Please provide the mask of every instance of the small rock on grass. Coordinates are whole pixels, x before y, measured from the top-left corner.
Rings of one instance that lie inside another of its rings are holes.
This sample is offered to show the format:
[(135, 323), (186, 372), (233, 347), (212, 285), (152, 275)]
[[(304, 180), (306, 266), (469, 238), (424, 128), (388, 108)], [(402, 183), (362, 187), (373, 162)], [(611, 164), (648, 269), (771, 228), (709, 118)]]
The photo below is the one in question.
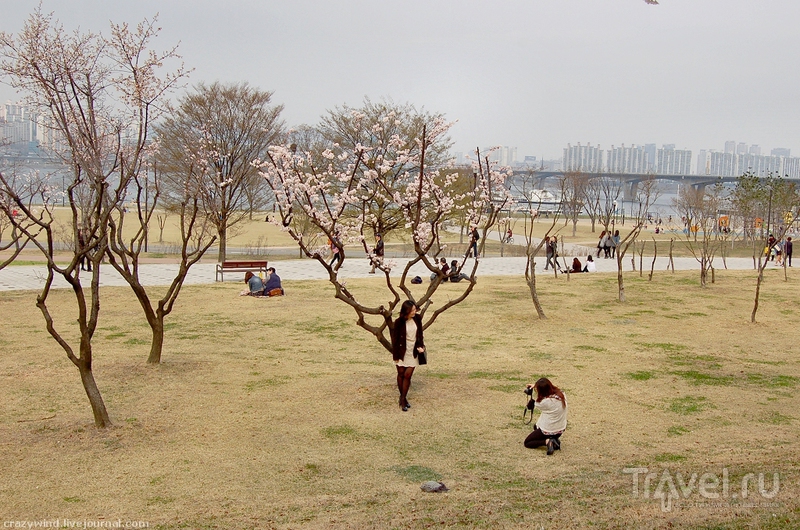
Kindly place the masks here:
[(449, 491), (443, 482), (439, 481), (428, 481), (421, 484), (421, 489), (426, 492), (445, 492)]

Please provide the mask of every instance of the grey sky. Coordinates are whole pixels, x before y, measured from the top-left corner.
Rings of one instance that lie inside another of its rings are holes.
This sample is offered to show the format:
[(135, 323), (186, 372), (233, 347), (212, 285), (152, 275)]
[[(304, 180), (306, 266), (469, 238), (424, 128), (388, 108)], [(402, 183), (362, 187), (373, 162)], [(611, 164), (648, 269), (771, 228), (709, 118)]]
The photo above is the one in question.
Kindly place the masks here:
[[(247, 82), (274, 93), (274, 102), (285, 104), (284, 118), (289, 126), (315, 122), (326, 110), (345, 103), (357, 106), (366, 96), (416, 104), (459, 121), (451, 131), (457, 150), (466, 152), (478, 146), (501, 145), (518, 146), (518, 156), (559, 157), (566, 143), (614, 144), (673, 143), (680, 149), (723, 149), (725, 140), (758, 144), (766, 152), (775, 147), (790, 147), (794, 156), (800, 155), (800, 105), (798, 101), (800, 38), (800, 3), (793, 0), (661, 0), (661, 5), (649, 6), (642, 0), (405, 0), (391, 3), (383, 0), (239, 0), (43, 0), (43, 10), (54, 11), (65, 27), (107, 31), (109, 21), (135, 23), (158, 12), (162, 33), (157, 45), (161, 49), (178, 41), (187, 66), (196, 68), (189, 81)], [(40, 0), (15, 0), (0, 7), (0, 30), (16, 32)], [(14, 97), (9, 88), (0, 85), (0, 100)]]

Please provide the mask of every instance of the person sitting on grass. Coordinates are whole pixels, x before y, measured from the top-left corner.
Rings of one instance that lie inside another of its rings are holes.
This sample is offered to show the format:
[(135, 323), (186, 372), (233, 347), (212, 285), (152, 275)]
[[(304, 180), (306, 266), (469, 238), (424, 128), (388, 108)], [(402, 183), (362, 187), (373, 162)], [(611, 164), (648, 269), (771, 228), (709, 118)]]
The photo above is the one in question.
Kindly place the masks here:
[(462, 280), (470, 280), (469, 276), (459, 271), (458, 262), (457, 260), (452, 260), (450, 267), (449, 282), (459, 282)]
[(245, 272), (244, 282), (248, 284), (248, 289), (241, 292), (240, 295), (245, 296), (249, 295), (252, 296), (261, 296), (264, 290), (264, 286), (262, 280), (250, 271)]
[(583, 272), (595, 272), (597, 271), (595, 261), (594, 263), (593, 257), (594, 256), (591, 255), (587, 256), (587, 260), (584, 269), (583, 267)]
[(263, 294), (266, 296), (278, 296), (278, 291), (281, 295), (285, 294), (281, 284), (281, 280), (279, 276), (278, 276), (274, 267), (270, 267), (267, 269), (268, 277), (263, 289)]
[[(440, 267), (443, 277), (443, 281), (448, 281), (450, 268), (446, 262), (446, 258), (442, 257), (440, 260)], [(429, 276), (431, 281), (435, 280), (438, 276), (438, 273), (433, 273)]]
[(573, 260), (572, 266), (570, 272), (573, 273), (579, 273), (583, 272), (583, 270), (582, 265), (580, 261), (576, 256)]

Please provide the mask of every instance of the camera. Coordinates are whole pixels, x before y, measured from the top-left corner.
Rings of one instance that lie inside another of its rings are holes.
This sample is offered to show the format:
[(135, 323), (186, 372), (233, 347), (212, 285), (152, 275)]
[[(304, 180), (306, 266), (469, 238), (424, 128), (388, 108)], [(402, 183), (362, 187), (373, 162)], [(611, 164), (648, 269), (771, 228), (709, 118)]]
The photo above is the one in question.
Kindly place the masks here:
[(535, 404), (536, 404), (535, 399), (533, 395), (534, 388), (530, 387), (526, 387), (523, 392), (528, 396), (526, 405), (524, 410), (523, 408), (523, 421), (526, 425), (531, 423), (533, 419)]

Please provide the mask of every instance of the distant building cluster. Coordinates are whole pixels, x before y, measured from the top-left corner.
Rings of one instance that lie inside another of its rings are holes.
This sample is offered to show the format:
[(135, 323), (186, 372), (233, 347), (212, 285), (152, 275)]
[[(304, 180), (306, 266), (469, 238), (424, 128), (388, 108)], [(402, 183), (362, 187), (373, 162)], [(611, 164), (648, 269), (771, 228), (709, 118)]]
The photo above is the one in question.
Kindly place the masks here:
[(749, 171), (759, 176), (767, 176), (771, 174), (786, 176), (793, 178), (800, 178), (800, 158), (791, 156), (790, 149), (782, 148), (772, 149), (769, 155), (761, 155), (761, 148), (757, 145), (748, 146), (744, 143), (737, 143), (729, 140), (725, 145), (724, 151), (702, 150), (698, 153), (697, 166), (697, 175), (737, 176)]
[[(759, 176), (780, 175), (800, 179), (800, 158), (791, 156), (790, 149), (782, 148), (772, 149), (769, 155), (762, 154), (759, 145), (748, 145), (743, 142), (726, 141), (724, 151), (710, 150), (699, 150), (693, 172), (692, 150), (676, 149), (674, 144), (666, 144), (658, 149), (655, 144), (611, 146), (608, 150), (589, 144), (566, 145), (561, 159), (551, 160), (538, 159), (534, 156), (525, 156), (522, 161), (518, 160), (518, 151), (516, 147), (502, 146), (482, 149), (489, 159), (501, 166), (534, 168), (549, 171), (572, 171), (672, 175), (702, 175), (734, 177), (750, 171)], [(52, 130), (24, 105), (8, 102), (0, 107), (0, 148), (24, 154), (37, 151), (39, 147), (58, 149), (63, 147)], [(455, 154), (456, 163), (463, 164), (469, 161), (461, 152)]]
[(696, 171), (692, 171), (692, 150), (676, 149), (674, 144), (666, 144), (657, 150), (655, 144), (621, 146), (603, 150), (600, 146), (584, 145), (569, 145), (563, 150), (562, 171), (573, 171), (643, 174), (651, 173), (661, 175), (703, 175), (733, 177), (738, 176), (750, 171), (759, 176), (777, 175), (800, 178), (800, 158), (790, 156), (790, 149), (774, 148), (769, 155), (762, 155), (759, 146), (730, 141), (725, 144), (725, 151), (701, 150), (697, 156)]
[(38, 123), (37, 116), (33, 114), (23, 105), (7, 103), (0, 106), (0, 141), (8, 145), (13, 148), (26, 150), (37, 145), (39, 141), (38, 132)]
[(564, 149), (562, 170), (567, 171), (576, 171), (643, 174), (650, 173), (669, 175), (691, 174), (692, 151), (676, 149), (674, 144), (666, 144), (657, 149), (655, 144), (635, 145), (627, 146), (623, 145), (618, 147), (612, 145), (610, 149), (604, 150), (599, 146), (583, 145), (579, 144), (574, 146), (570, 144)]

